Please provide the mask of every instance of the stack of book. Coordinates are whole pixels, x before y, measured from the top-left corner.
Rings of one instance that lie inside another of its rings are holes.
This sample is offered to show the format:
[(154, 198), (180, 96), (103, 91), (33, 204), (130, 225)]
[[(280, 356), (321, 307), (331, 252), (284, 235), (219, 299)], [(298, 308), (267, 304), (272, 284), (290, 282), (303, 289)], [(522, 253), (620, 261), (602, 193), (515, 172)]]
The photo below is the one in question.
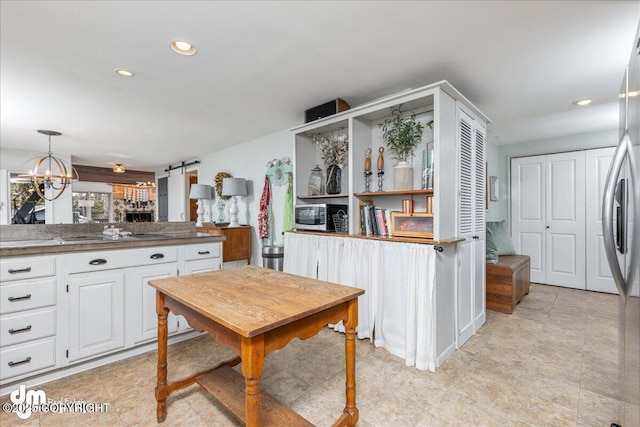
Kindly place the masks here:
[(368, 205), (360, 205), (360, 234), (370, 236), (391, 236), (391, 210), (366, 204)]

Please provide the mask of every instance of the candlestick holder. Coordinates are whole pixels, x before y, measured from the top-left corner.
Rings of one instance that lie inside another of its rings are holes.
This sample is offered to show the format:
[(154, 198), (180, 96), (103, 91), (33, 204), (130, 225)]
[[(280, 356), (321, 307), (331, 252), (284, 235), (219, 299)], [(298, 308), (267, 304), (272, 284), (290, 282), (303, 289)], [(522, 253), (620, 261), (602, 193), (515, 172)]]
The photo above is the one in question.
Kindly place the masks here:
[(377, 177), (378, 175), (378, 192), (382, 192), (383, 191), (382, 186), (383, 188), (383, 180), (384, 170), (378, 170)]
[(370, 187), (371, 181), (372, 171), (369, 170), (364, 172), (365, 182), (365, 192), (370, 192)]

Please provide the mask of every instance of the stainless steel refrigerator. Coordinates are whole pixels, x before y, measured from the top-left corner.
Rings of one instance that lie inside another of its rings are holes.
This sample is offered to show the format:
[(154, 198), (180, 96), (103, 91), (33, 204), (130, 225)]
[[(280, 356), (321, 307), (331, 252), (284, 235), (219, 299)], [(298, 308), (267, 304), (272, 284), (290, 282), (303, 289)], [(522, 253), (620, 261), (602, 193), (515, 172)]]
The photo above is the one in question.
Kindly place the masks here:
[(640, 426), (640, 297), (638, 297), (640, 285), (640, 25), (636, 33), (631, 55), (620, 92), (620, 138), (607, 178), (603, 203), (603, 235), (607, 258), (619, 295), (619, 399), (622, 403), (618, 420), (612, 420), (612, 425), (633, 426)]

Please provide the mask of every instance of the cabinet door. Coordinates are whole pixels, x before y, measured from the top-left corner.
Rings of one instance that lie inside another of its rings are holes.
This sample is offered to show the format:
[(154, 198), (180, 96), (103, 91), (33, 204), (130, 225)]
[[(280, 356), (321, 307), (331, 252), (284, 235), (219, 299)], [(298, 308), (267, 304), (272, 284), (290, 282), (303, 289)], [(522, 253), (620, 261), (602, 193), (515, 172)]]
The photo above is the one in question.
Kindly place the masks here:
[(485, 274), (486, 266), (486, 234), (485, 211), (486, 202), (485, 161), (485, 128), (478, 121), (474, 121), (474, 180), (473, 184), (474, 200), (474, 216), (473, 214), (475, 243), (473, 245), (473, 278), (474, 300), (474, 333), (485, 323), (486, 317), (486, 278)]
[[(125, 277), (127, 286), (126, 287), (127, 345), (131, 346), (157, 339), (156, 290), (147, 283), (151, 280), (177, 276), (177, 262), (147, 267), (141, 267), (127, 270)], [(175, 333), (178, 329), (178, 322), (176, 316), (169, 312), (168, 325), (168, 333)]]
[[(189, 261), (185, 261), (183, 270), (179, 273), (182, 275), (200, 273), (218, 270), (220, 269), (220, 258), (218, 257), (216, 258), (212, 258), (200, 260)], [(187, 331), (192, 329), (186, 320), (183, 316), (177, 316), (178, 326), (178, 332), (182, 332)]]
[(68, 360), (71, 362), (119, 349), (124, 348), (124, 281), (122, 269), (111, 272), (101, 272), (81, 274), (71, 276), (68, 284), (69, 306), (69, 343)]
[(458, 346), (460, 346), (484, 324), (486, 318), (485, 261), (485, 152), (485, 129), (482, 123), (476, 120), (463, 110), (459, 108), (457, 137), (458, 151), (458, 235), (466, 240), (458, 246), (458, 258), (459, 262), (457, 304)]
[(474, 259), (473, 255), (475, 242), (471, 239), (457, 244), (458, 262), (458, 283), (456, 300), (457, 318), (457, 335), (458, 347), (462, 346), (474, 333), (474, 291), (473, 270)]

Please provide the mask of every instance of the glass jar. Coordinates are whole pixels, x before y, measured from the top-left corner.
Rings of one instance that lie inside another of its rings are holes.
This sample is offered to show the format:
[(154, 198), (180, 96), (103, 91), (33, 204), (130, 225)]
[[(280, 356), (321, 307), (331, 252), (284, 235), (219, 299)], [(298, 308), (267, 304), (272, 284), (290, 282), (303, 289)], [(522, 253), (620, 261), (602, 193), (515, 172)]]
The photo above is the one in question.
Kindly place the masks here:
[(327, 168), (327, 173), (326, 190), (327, 194), (341, 194), (341, 169), (340, 165), (331, 164)]
[(317, 164), (311, 171), (309, 178), (308, 185), (308, 195), (311, 196), (324, 195), (324, 178), (322, 170)]

